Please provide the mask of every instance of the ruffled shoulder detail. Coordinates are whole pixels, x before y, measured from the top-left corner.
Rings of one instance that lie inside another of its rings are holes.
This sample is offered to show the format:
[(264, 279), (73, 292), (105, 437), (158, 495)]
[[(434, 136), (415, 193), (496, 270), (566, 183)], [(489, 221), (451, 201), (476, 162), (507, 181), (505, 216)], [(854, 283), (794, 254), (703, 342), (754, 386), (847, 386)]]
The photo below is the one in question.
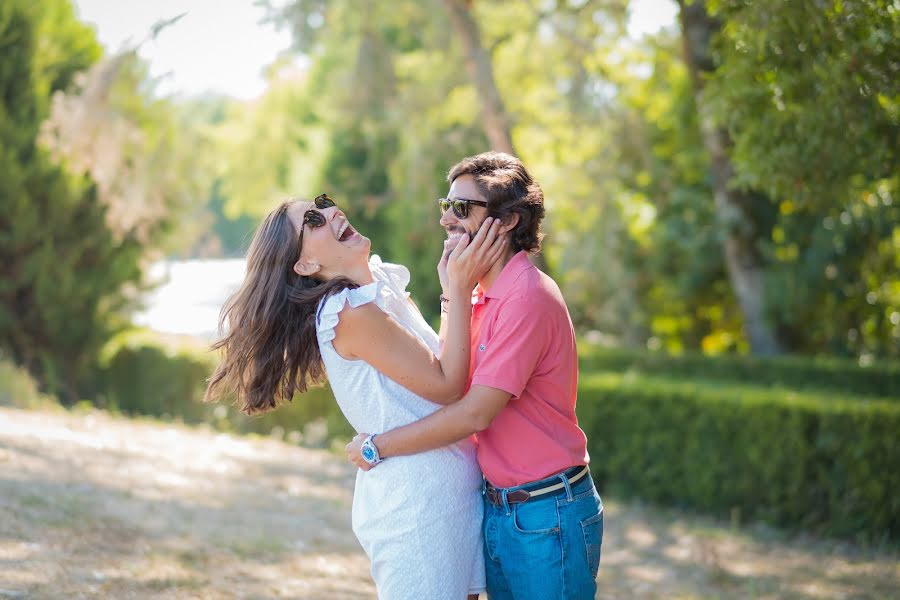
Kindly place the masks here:
[(333, 341), (336, 335), (334, 329), (339, 322), (339, 314), (347, 304), (354, 308), (372, 302), (378, 303), (385, 282), (377, 280), (372, 283), (353, 289), (345, 289), (325, 299), (320, 303), (317, 316), (317, 336), (321, 344)]
[(370, 269), (375, 280), (385, 282), (399, 295), (404, 298), (410, 295), (406, 290), (410, 282), (410, 271), (404, 265), (383, 262), (379, 255), (371, 255), (369, 263)]

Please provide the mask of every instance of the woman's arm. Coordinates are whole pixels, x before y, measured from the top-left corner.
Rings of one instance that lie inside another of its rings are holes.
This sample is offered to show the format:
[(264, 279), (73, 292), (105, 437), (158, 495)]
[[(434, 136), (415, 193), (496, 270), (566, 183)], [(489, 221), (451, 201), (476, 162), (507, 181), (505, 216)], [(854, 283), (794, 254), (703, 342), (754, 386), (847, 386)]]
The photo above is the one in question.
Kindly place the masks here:
[[(474, 384), (467, 394), (460, 401), (445, 407), (420, 420), (377, 435), (375, 443), (381, 458), (416, 454), (446, 446), (486, 429), (505, 406), (511, 397), (510, 393), (504, 390)], [(368, 433), (360, 432), (346, 447), (348, 458), (362, 469), (368, 471), (374, 466), (363, 459), (361, 453), (362, 443), (369, 437)]]
[[(437, 266), (438, 275), (441, 286), (441, 294), (442, 298), (449, 298), (449, 277), (447, 272), (449, 257), (454, 248), (450, 247), (450, 239), (444, 241), (441, 257)], [(442, 348), (447, 334), (448, 316), (443, 302), (441, 302), (440, 322), (438, 335), (440, 347)]]
[(450, 404), (462, 396), (467, 380), (471, 352), (469, 335), (472, 306), (469, 298), (476, 281), (502, 254), (505, 247), (505, 236), (498, 237), (499, 221), (485, 223), (470, 244), (465, 235), (451, 255), (448, 265), (450, 277), (450, 295), (447, 334), (438, 357), (416, 336), (373, 304), (345, 308), (335, 329), (334, 348), (344, 357), (350, 359), (362, 359), (393, 380), (421, 396), (437, 403)]

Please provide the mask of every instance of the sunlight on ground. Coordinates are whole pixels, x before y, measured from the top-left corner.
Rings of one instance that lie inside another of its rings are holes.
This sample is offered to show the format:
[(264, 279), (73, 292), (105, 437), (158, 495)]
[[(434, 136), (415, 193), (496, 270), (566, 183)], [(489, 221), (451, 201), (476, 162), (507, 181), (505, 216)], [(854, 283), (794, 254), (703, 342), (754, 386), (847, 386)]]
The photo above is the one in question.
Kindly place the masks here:
[[(375, 599), (367, 561), (350, 529), (350, 505), (355, 469), (328, 451), (306, 449), (265, 438), (237, 437), (197, 428), (90, 413), (0, 410), (0, 558), (0, 597), (185, 598), (269, 597), (340, 600)], [(770, 534), (757, 537), (745, 530), (734, 531), (710, 519), (605, 499), (606, 524), (598, 597), (615, 599), (730, 598), (785, 598), (798, 600), (889, 597), (900, 575), (896, 555), (845, 551), (837, 542), (784, 542)]]

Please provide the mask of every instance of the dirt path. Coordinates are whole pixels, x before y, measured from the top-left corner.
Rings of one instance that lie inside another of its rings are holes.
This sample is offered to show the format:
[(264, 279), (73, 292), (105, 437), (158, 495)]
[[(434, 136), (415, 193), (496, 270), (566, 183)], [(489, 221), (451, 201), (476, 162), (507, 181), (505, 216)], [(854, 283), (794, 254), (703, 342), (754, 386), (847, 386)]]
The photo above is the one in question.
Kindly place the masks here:
[[(370, 599), (375, 597), (366, 559), (351, 532), (349, 520), (354, 469), (326, 451), (304, 449), (272, 440), (224, 435), (202, 429), (112, 417), (104, 413), (30, 412), (0, 408), (0, 598), (129, 598)], [(900, 587), (898, 555), (867, 553), (834, 543), (786, 541), (769, 532), (733, 532), (713, 521), (628, 504), (606, 503), (607, 522), (600, 582), (602, 598), (891, 598)]]

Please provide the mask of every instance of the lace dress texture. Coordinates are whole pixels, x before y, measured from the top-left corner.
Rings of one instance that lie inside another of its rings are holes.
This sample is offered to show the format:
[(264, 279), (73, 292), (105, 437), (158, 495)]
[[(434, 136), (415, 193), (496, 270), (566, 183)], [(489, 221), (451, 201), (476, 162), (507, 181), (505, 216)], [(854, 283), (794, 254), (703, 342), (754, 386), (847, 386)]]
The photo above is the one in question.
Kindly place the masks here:
[[(371, 562), (371, 572), (381, 600), (460, 600), (485, 589), (481, 526), (483, 514), (481, 494), (482, 476), (477, 463), (474, 438), (469, 438), (451, 446), (407, 457), (390, 457), (368, 472), (360, 470), (356, 479), (352, 511), (352, 528)], [(379, 433), (419, 420), (441, 407), (409, 391), (362, 360), (346, 360), (333, 349), (334, 330), (345, 307), (373, 303), (422, 340), (433, 352), (438, 353), (438, 336), (408, 300), (409, 271), (403, 266), (383, 262), (375, 255), (369, 260), (374, 283), (328, 297), (320, 303), (317, 318), (317, 338), (328, 378), (340, 409), (356, 431)]]

